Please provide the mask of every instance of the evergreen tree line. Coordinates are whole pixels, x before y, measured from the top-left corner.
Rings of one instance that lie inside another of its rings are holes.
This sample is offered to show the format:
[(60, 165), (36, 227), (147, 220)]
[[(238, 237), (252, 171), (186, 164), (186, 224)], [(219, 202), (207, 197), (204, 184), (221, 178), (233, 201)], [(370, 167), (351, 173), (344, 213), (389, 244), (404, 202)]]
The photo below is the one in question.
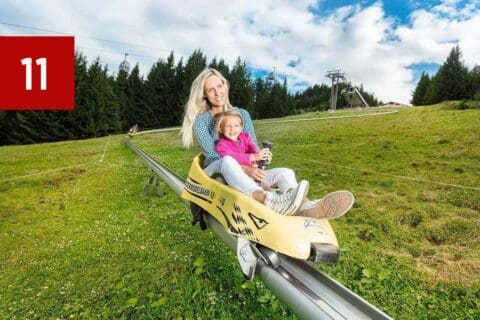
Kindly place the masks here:
[(461, 49), (457, 44), (450, 52), (446, 60), (434, 76), (430, 77), (427, 73), (423, 72), (413, 94), (411, 102), (414, 105), (429, 105), (448, 100), (460, 100), (469, 99), (480, 100), (480, 66), (476, 66), (470, 71), (461, 60)]
[[(214, 58), (207, 65), (207, 58), (200, 50), (196, 50), (188, 59), (176, 61), (173, 52), (165, 59), (160, 59), (153, 65), (145, 78), (141, 76), (138, 63), (129, 72), (121, 70), (114, 76), (110, 75), (107, 69), (98, 58), (89, 65), (84, 55), (77, 52), (75, 56), (75, 111), (0, 111), (0, 145), (11, 144), (21, 144), (89, 138), (124, 132), (137, 123), (141, 130), (180, 125), (192, 81), (206, 66), (218, 69), (229, 81), (230, 89), (230, 100), (234, 105), (246, 108), (254, 119), (280, 117), (297, 113), (301, 110), (327, 110), (330, 96), (330, 87), (323, 85), (315, 85), (306, 89), (303, 93), (292, 94), (288, 93), (287, 80), (279, 81), (260, 78), (253, 80), (245, 62), (238, 58), (231, 69), (223, 59)], [(360, 88), (365, 99), (372, 105), (378, 104), (373, 95), (365, 92)], [(348, 102), (340, 95), (337, 107), (347, 106)]]

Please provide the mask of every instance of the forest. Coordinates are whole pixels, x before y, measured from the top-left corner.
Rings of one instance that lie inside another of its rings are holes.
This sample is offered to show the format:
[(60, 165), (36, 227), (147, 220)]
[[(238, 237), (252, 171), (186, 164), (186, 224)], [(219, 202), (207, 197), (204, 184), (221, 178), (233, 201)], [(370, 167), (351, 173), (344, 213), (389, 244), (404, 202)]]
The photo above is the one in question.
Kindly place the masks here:
[[(233, 105), (246, 108), (254, 119), (275, 118), (315, 110), (328, 110), (331, 88), (324, 84), (310, 86), (302, 92), (293, 93), (289, 91), (287, 78), (279, 76), (274, 78), (254, 78), (246, 63), (239, 57), (231, 68), (224, 59), (215, 57), (208, 62), (206, 56), (198, 48), (184, 62), (182, 58), (176, 61), (173, 50), (166, 59), (160, 59), (154, 63), (145, 77), (140, 72), (138, 64), (130, 70), (121, 69), (114, 75), (104, 66), (99, 57), (90, 63), (80, 51), (75, 53), (75, 111), (0, 111), (0, 145), (23, 144), (90, 138), (125, 132), (136, 123), (141, 130), (175, 126), (180, 125), (192, 81), (206, 67), (216, 68), (228, 79), (230, 100)], [(379, 105), (378, 101), (373, 94), (366, 92), (361, 85), (359, 90), (370, 106)], [(339, 95), (337, 108), (350, 106), (345, 96)], [(339, 92), (350, 83), (339, 84)]]
[(418, 82), (412, 97), (411, 103), (416, 106), (426, 105), (430, 105), (449, 100), (480, 100), (480, 66), (477, 65), (470, 70), (465, 66), (461, 58), (462, 54), (460, 48), (457, 44), (450, 52), (446, 60), (434, 76), (430, 76), (423, 72)]

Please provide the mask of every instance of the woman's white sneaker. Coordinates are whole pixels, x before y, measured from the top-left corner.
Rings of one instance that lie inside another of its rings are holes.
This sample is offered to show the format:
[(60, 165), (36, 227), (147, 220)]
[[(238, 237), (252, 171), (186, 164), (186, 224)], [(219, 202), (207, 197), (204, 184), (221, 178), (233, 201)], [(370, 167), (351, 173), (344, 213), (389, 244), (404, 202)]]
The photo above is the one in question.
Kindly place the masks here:
[(352, 193), (345, 190), (333, 192), (320, 199), (309, 201), (303, 204), (296, 214), (296, 215), (318, 219), (334, 219), (342, 216), (351, 209), (354, 203), (355, 199)]

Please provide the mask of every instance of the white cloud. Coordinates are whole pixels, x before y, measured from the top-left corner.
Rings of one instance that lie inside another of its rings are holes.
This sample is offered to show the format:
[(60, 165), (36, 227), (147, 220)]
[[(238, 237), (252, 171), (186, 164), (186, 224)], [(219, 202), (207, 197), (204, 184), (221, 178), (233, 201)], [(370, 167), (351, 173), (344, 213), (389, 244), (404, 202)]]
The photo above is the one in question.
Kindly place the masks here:
[[(28, 1), (3, 1), (0, 20), (18, 24), (68, 32), (77, 35), (77, 44), (91, 61), (97, 55), (115, 72), (125, 52), (148, 57), (130, 56), (129, 60), (133, 65), (138, 59), (142, 72), (146, 73), (157, 57), (165, 58), (172, 49), (177, 57), (187, 57), (199, 47), (211, 60), (214, 56), (224, 58), (231, 66), (239, 55), (256, 68), (270, 69), (275, 66), (278, 73), (287, 74), (291, 88), (300, 88), (306, 84), (328, 83), (329, 79), (325, 77), (326, 71), (339, 67), (352, 82), (374, 92), (381, 100), (409, 102), (414, 86), (411, 65), (426, 62), (442, 63), (453, 46), (458, 43), (463, 51), (465, 61), (470, 68), (480, 61), (480, 15), (478, 1), (469, 1), (466, 5), (456, 0), (446, 0), (429, 10), (419, 9), (411, 12), (409, 25), (400, 25), (395, 17), (386, 17), (381, 1), (367, 7), (356, 4), (341, 7), (323, 16), (317, 16), (308, 9), (321, 6), (321, 2), (305, 0), (301, 1), (274, 0), (258, 1), (254, 4), (242, 1), (185, 1), (177, 2), (144, 0), (107, 2), (87, 0), (74, 2), (54, 0), (40, 2)], [(0, 25), (0, 33), (38, 33), (31, 30)], [(131, 46), (95, 40), (91, 38), (107, 39), (143, 46)], [(288, 66), (291, 61), (296, 61), (295, 67)]]

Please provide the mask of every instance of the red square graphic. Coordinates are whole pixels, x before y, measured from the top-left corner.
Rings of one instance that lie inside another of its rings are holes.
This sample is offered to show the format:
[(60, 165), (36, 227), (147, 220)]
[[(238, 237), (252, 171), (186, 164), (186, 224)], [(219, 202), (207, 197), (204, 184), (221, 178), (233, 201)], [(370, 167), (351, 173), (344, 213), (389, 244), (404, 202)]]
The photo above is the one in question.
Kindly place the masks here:
[(0, 110), (73, 110), (75, 103), (74, 54), (74, 37), (70, 36), (0, 36)]

